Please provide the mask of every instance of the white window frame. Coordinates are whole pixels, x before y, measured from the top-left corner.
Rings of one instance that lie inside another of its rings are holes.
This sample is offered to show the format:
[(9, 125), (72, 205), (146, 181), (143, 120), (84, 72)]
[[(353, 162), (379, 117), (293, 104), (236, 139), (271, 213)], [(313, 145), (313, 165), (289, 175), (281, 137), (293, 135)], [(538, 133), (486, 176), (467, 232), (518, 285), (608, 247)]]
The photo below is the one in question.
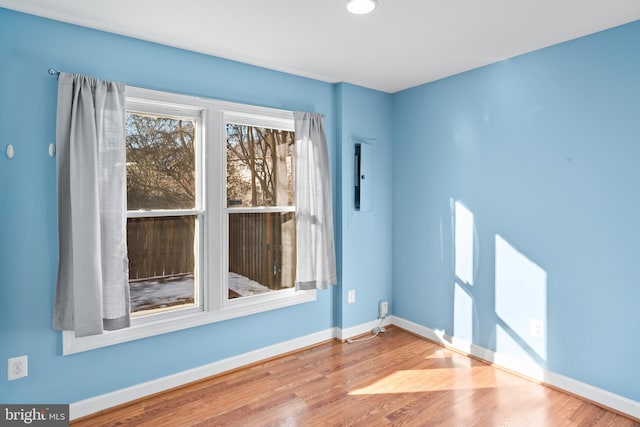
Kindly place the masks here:
[(192, 216), (196, 216), (195, 245), (197, 249), (194, 280), (196, 289), (195, 300), (195, 305), (165, 309), (146, 314), (140, 313), (131, 316), (131, 322), (133, 326), (144, 323), (154, 322), (160, 319), (175, 317), (177, 312), (183, 315), (203, 311), (204, 303), (204, 278), (203, 269), (204, 261), (201, 257), (204, 253), (204, 231), (206, 223), (204, 204), (205, 197), (203, 181), (204, 137), (204, 110), (201, 106), (183, 105), (175, 103), (159, 102), (148, 99), (129, 96), (129, 90), (125, 107), (127, 112), (188, 119), (195, 121), (195, 142), (194, 146), (196, 183), (195, 206), (191, 209), (144, 209), (127, 211), (127, 218), (146, 218)]
[[(235, 124), (241, 117), (249, 125), (293, 130), (293, 112), (289, 111), (248, 105), (127, 86), (127, 102), (145, 103), (154, 106), (153, 112), (162, 111), (168, 114), (180, 116), (180, 111), (200, 111), (202, 119), (202, 150), (200, 158), (204, 192), (201, 196), (201, 206), (196, 206), (203, 238), (197, 244), (201, 251), (198, 257), (200, 274), (203, 285), (201, 296), (202, 304), (201, 308), (178, 309), (158, 314), (133, 318), (130, 328), (113, 331), (106, 331), (100, 335), (76, 337), (73, 331), (63, 331), (63, 355), (71, 354), (221, 321), (286, 307), (316, 300), (316, 290), (297, 291), (289, 289), (228, 300), (227, 281), (228, 273), (227, 262), (226, 167), (226, 119), (232, 117)], [(270, 208), (257, 208), (267, 212)]]
[[(267, 117), (263, 115), (257, 115), (225, 110), (223, 113), (223, 130), (226, 141), (226, 126), (230, 123), (241, 125), (275, 129), (294, 132), (293, 114), (290, 119), (281, 117)], [(229, 309), (234, 307), (239, 308), (255, 304), (254, 300), (268, 300), (281, 298), (281, 295), (290, 295), (295, 293), (295, 289), (286, 289), (268, 293), (250, 296), (246, 296), (233, 299), (228, 299), (228, 282), (227, 279), (221, 295), (223, 307)], [(226, 244), (225, 248), (228, 248), (228, 221), (229, 215), (236, 213), (268, 213), (295, 212), (295, 205), (289, 206), (228, 207), (226, 203), (226, 187), (225, 189), (224, 217), (223, 221), (225, 226), (224, 234)], [(228, 264), (228, 257), (224, 257), (225, 261), (224, 268), (225, 273), (229, 271)], [(226, 180), (226, 149), (224, 155), (224, 160), (225, 182)]]

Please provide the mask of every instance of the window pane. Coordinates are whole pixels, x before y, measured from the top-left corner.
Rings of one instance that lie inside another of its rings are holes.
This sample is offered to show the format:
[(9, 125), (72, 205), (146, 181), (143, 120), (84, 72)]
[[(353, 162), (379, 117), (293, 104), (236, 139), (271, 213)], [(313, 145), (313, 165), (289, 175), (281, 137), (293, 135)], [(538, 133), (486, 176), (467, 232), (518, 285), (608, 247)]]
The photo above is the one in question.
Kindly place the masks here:
[(195, 120), (189, 119), (152, 115), (128, 112), (126, 116), (127, 184), (127, 210), (152, 209), (186, 209), (195, 208), (195, 138)]
[(229, 275), (228, 279), (229, 299), (269, 292), (293, 287), (295, 278), (295, 254), (296, 246), (295, 223), (295, 212), (278, 212), (274, 213), (229, 213)]
[(196, 220), (196, 216), (180, 216), (176, 217), (160, 217), (128, 218), (127, 237), (129, 264), (129, 278), (131, 298), (131, 313), (142, 311), (184, 305), (193, 305), (197, 299), (194, 278), (196, 267), (194, 249)]
[(227, 207), (287, 206), (292, 206), (294, 202), (293, 189), (294, 184), (293, 180), (295, 165), (294, 132), (274, 129), (228, 123), (226, 128), (227, 136)]

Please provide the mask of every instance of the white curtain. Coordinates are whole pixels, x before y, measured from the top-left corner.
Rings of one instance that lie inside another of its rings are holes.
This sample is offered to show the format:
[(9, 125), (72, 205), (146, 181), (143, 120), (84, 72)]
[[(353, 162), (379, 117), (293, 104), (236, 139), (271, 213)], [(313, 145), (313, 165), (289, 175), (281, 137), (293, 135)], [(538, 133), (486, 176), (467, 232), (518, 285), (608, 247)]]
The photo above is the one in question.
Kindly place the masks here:
[(53, 328), (74, 331), (77, 337), (100, 334), (105, 330), (119, 329), (130, 325), (129, 310), (128, 265), (126, 242), (126, 158), (124, 116), (125, 84), (104, 81), (89, 77), (60, 73), (58, 81), (57, 125), (56, 129), (57, 149), (58, 220), (59, 240), (59, 263), (54, 308)]
[(297, 290), (324, 289), (337, 283), (334, 241), (331, 179), (326, 138), (322, 116), (316, 113), (294, 112), (296, 147), (296, 220), (297, 249), (296, 278), (295, 285)]

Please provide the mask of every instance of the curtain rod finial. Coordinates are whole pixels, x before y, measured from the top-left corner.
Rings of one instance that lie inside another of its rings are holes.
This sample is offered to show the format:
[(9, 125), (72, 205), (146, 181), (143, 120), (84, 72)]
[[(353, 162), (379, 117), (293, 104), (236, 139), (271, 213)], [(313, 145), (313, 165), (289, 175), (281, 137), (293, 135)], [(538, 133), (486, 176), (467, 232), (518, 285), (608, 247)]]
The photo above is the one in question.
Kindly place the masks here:
[(59, 71), (53, 68), (49, 68), (48, 70), (48, 74), (53, 76), (54, 75), (59, 75)]

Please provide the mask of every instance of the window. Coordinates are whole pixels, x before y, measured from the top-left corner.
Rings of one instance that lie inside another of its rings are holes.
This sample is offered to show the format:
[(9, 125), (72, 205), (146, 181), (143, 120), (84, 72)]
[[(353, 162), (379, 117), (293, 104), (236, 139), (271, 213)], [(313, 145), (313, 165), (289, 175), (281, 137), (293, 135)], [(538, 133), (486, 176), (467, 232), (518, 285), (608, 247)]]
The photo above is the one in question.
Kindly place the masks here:
[(132, 327), (99, 335), (77, 338), (66, 330), (63, 335), (63, 353), (68, 354), (315, 300), (315, 290), (295, 291), (295, 156), (292, 112), (205, 99), (128, 87), (126, 107), (127, 183), (127, 236), (132, 312)]
[(127, 245), (129, 264), (129, 279), (132, 317), (202, 307), (202, 279), (199, 266), (201, 252), (197, 246), (200, 241), (204, 212), (201, 208), (201, 175), (199, 166), (202, 129), (202, 110), (188, 110), (176, 107), (174, 112), (152, 104), (132, 101), (127, 104), (126, 118), (127, 190)]
[(295, 253), (296, 249), (294, 187), (295, 155), (293, 130), (244, 124), (251, 122), (228, 115), (226, 123), (226, 184), (228, 235), (228, 300), (293, 288), (295, 278)]

